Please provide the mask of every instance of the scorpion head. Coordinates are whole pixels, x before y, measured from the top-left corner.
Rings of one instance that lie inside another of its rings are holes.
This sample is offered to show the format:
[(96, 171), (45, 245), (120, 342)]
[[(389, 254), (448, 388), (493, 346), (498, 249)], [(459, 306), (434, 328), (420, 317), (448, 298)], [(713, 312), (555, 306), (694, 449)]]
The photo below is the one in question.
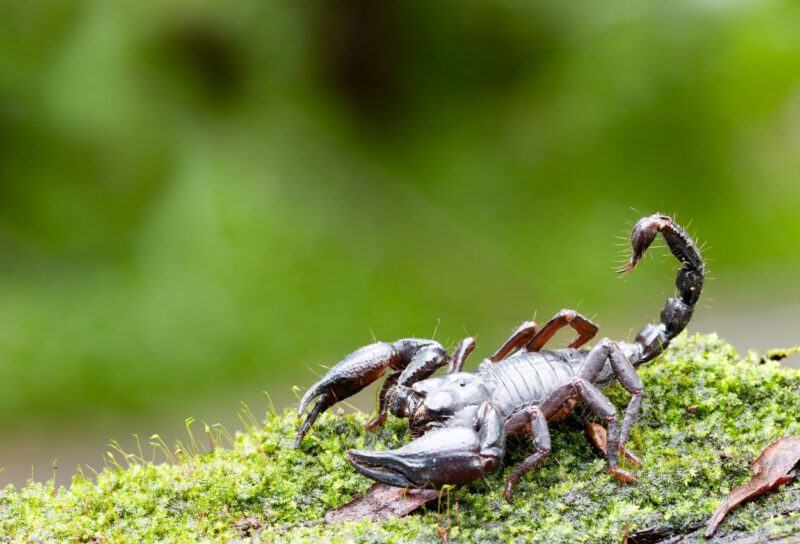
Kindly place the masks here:
[(481, 405), (490, 398), (490, 393), (483, 381), (476, 374), (457, 372), (420, 381), (409, 387), (397, 386), (391, 394), (391, 408), (395, 415), (409, 418), (412, 434), (419, 435), (433, 428), (440, 427), (456, 413), (469, 406)]

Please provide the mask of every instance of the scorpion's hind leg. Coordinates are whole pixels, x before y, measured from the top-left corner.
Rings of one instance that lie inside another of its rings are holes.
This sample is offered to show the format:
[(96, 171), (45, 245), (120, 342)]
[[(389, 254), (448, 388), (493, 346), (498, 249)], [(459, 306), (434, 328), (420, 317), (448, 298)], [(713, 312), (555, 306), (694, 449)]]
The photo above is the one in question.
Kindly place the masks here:
[[(643, 394), (643, 384), (635, 369), (617, 344), (605, 338), (590, 351), (573, 381), (582, 398), (594, 413), (605, 420), (607, 424), (606, 457), (610, 473), (625, 483), (636, 480), (633, 475), (617, 468), (618, 450), (624, 450), (633, 423), (637, 420)], [(632, 396), (624, 413), (621, 429), (618, 429), (616, 410), (611, 402), (593, 384), (605, 366), (608, 360), (611, 364), (611, 369), (621, 384)]]
[(528, 414), (532, 440), (536, 451), (531, 455), (525, 459), (521, 465), (516, 468), (508, 478), (505, 488), (503, 496), (506, 501), (510, 502), (512, 489), (516, 484), (526, 473), (539, 467), (545, 460), (551, 450), (550, 436), (547, 421), (542, 412), (538, 406), (534, 406), (528, 410)]
[(586, 317), (573, 310), (563, 309), (547, 322), (531, 339), (525, 347), (525, 351), (532, 352), (539, 351), (558, 331), (566, 326), (570, 326), (578, 333), (578, 337), (568, 346), (571, 348), (578, 348), (593, 338), (598, 330), (598, 326)]
[(575, 399), (582, 401), (593, 413), (604, 421), (607, 427), (606, 460), (609, 474), (625, 483), (632, 483), (637, 478), (631, 473), (618, 468), (618, 452), (620, 441), (620, 432), (617, 411), (613, 404), (593, 383), (609, 358), (609, 346), (613, 343), (605, 339), (590, 351), (577, 375), (566, 384), (553, 391), (540, 406), (546, 417), (552, 417), (562, 411), (563, 408)]
[(607, 428), (606, 462), (609, 474), (624, 483), (633, 483), (636, 479), (635, 475), (618, 467), (619, 432), (617, 411), (613, 404), (599, 389), (589, 382), (578, 377), (573, 379), (572, 385), (580, 398), (589, 408), (592, 412), (606, 422)]
[(594, 337), (598, 330), (597, 325), (584, 316), (573, 310), (565, 310), (560, 311), (539, 330), (536, 323), (531, 321), (524, 322), (488, 360), (492, 362), (499, 362), (518, 350), (525, 352), (539, 351), (558, 331), (566, 326), (570, 326), (578, 333), (578, 337), (568, 346), (572, 348), (578, 348)]
[[(624, 389), (631, 394), (631, 398), (624, 412), (619, 438), (619, 451), (635, 464), (642, 465), (641, 460), (636, 456), (626, 451), (626, 445), (632, 428), (639, 416), (644, 387), (643, 383), (636, 370), (617, 343), (605, 338), (588, 355), (579, 373), (581, 377), (594, 381), (596, 375), (605, 363), (605, 359), (610, 360), (612, 371)], [(602, 359), (602, 365), (597, 364)]]

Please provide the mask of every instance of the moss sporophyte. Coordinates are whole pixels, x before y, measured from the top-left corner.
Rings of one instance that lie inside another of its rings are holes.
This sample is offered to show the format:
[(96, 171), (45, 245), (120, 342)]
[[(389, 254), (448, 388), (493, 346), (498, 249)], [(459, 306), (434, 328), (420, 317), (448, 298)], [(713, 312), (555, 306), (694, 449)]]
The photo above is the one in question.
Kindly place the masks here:
[[(800, 373), (753, 354), (740, 358), (730, 345), (712, 335), (680, 336), (665, 354), (640, 370), (646, 393), (640, 423), (633, 429), (630, 446), (645, 459), (634, 485), (622, 485), (606, 473), (605, 466), (584, 436), (583, 414), (574, 414), (553, 427), (552, 457), (518, 483), (511, 504), (501, 498), (509, 468), (490, 474), (444, 497), (422, 513), (377, 523), (366, 520), (326, 525), (323, 514), (365, 492), (372, 482), (358, 474), (347, 461), (348, 448), (392, 449), (410, 440), (404, 420), (390, 418), (379, 431), (365, 432), (366, 414), (323, 414), (299, 451), (290, 448), (298, 426), (294, 413), (267, 413), (263, 424), (250, 420), (245, 429), (226, 440), (224, 433), (209, 429), (215, 448), (185, 445), (182, 453), (160, 463), (122, 452), (95, 479), (77, 475), (66, 488), (35, 481), (18, 490), (9, 485), (0, 492), (0, 540), (8, 542), (173, 542), (224, 541), (249, 538), (265, 542), (434, 542), (446, 537), (458, 542), (621, 542), (625, 536), (650, 528), (665, 534), (684, 533), (703, 524), (732, 488), (750, 478), (749, 463), (771, 442), (788, 434), (799, 434)], [(797, 497), (800, 485), (795, 483), (740, 507), (724, 521), (716, 533), (720, 538), (733, 531), (769, 531), (772, 536), (798, 532)], [(504, 466), (513, 467), (530, 453), (529, 440), (510, 440)], [(615, 385), (607, 391), (617, 406), (627, 401), (626, 391)]]

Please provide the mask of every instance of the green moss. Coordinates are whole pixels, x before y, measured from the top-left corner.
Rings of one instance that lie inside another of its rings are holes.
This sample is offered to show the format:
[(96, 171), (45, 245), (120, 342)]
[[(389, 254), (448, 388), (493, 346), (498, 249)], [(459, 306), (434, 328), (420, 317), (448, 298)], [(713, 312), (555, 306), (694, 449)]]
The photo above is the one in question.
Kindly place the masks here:
[[(392, 420), (378, 433), (368, 434), (361, 428), (366, 416), (325, 414), (298, 452), (290, 448), (297, 423), (292, 414), (268, 414), (263, 425), (252, 424), (225, 444), (224, 433), (208, 428), (208, 441), (215, 444), (214, 452), (200, 453), (194, 438), (164, 463), (145, 462), (140, 455), (117, 452), (97, 478), (75, 477), (70, 487), (54, 488), (52, 483), (31, 483), (18, 491), (8, 485), (0, 495), (0, 541), (86, 541), (106, 539), (115, 542), (225, 540), (256, 534), (264, 541), (435, 541), (444, 530), (453, 541), (620, 542), (623, 534), (649, 527), (668, 527), (681, 532), (706, 519), (731, 487), (749, 478), (748, 463), (773, 439), (800, 432), (799, 373), (753, 355), (740, 359), (730, 346), (711, 335), (678, 339), (666, 355), (640, 370), (647, 389), (642, 418), (633, 431), (631, 447), (645, 457), (645, 466), (635, 470), (639, 482), (628, 487), (612, 480), (584, 437), (581, 415), (577, 413), (553, 428), (553, 454), (543, 467), (518, 484), (512, 505), (502, 501), (503, 474), (492, 474), (442, 499), (440, 509), (382, 523), (363, 521), (328, 526), (320, 521), (325, 512), (365, 491), (371, 484), (349, 467), (345, 453), (348, 448), (391, 448), (408, 440), (402, 420)], [(796, 519), (775, 515), (789, 507), (796, 484), (739, 508), (723, 524), (719, 532), (765, 526), (781, 534), (797, 530)], [(506, 466), (514, 467), (531, 450), (526, 440), (511, 440)], [(623, 406), (627, 396), (618, 386), (609, 393), (618, 406)]]

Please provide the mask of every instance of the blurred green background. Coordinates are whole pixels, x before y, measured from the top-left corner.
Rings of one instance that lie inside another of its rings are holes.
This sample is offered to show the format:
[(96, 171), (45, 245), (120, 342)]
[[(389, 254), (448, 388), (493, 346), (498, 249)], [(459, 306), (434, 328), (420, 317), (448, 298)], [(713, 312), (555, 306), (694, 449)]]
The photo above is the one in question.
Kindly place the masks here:
[[(658, 312), (672, 289), (675, 265), (663, 249), (622, 281), (612, 271), (626, 255), (625, 238), (637, 217), (659, 211), (673, 214), (704, 243), (711, 278), (691, 329), (720, 332), (744, 350), (798, 344), (800, 251), (800, 4), (791, 1), (575, 2), (373, 1), (35, 1), (1, 0), (0, 5), (0, 405), (2, 482), (48, 477), (57, 458), (62, 483), (78, 462), (98, 465), (109, 438), (177, 434), (186, 416), (234, 424), (240, 399), (258, 414), (267, 408), (266, 389), (278, 407), (295, 402), (292, 385), (305, 387), (346, 352), (373, 340), (419, 335), (452, 344), (466, 334), (478, 336), (477, 359), (491, 351), (524, 319), (545, 320), (562, 307), (576, 308), (601, 323), (601, 334), (627, 339)], [(373, 390), (355, 403), (369, 409)]]

